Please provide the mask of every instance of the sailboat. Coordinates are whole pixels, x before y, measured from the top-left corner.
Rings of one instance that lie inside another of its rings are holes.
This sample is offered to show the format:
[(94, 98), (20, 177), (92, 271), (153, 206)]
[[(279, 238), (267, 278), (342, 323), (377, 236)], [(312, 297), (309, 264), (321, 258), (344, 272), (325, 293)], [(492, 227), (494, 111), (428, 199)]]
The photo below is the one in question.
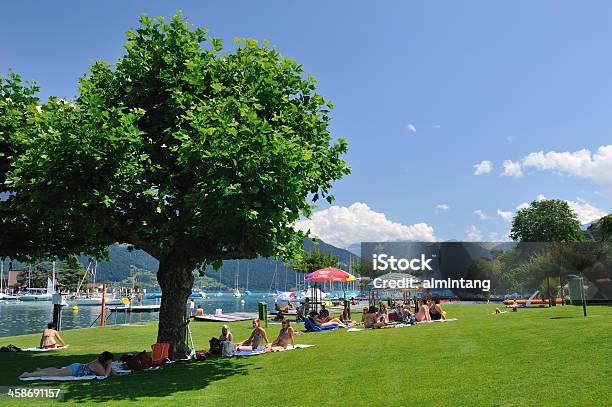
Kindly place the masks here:
[(237, 271), (235, 277), (235, 288), (233, 293), (234, 297), (239, 298), (242, 296), (238, 288), (238, 284), (239, 266), (239, 261), (238, 259), (237, 267)]
[(219, 290), (216, 294), (216, 297), (220, 297), (224, 295), (223, 294), (221, 291), (222, 277), (222, 268), (220, 268), (219, 271)]
[(245, 296), (249, 296), (253, 294), (252, 293), (249, 289), (249, 264), (247, 261), (247, 271), (246, 284), (246, 288), (244, 294)]
[(48, 278), (47, 288), (27, 288), (27, 294), (19, 296), (18, 299), (21, 301), (52, 301), (52, 296), (55, 292), (55, 288), (54, 279)]

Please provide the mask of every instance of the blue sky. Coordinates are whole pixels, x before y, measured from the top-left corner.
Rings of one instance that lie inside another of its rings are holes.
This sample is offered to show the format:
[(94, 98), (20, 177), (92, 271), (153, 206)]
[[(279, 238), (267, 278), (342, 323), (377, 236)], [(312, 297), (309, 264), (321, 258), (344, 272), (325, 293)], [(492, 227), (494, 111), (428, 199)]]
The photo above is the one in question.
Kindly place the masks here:
[[(612, 183), (612, 55), (608, 39), (612, 38), (612, 3), (606, 1), (420, 2), (311, 1), (155, 2), (124, 1), (47, 3), (24, 1), (0, 4), (0, 72), (5, 73), (9, 67), (42, 85), (42, 96), (73, 97), (77, 78), (86, 72), (92, 59), (114, 60), (121, 55), (126, 31), (136, 24), (139, 13), (171, 16), (178, 8), (195, 25), (205, 25), (229, 47), (236, 36), (270, 40), (285, 56), (295, 59), (319, 80), (320, 93), (335, 104), (332, 127), (333, 134), (348, 139), (350, 151), (346, 158), (354, 172), (335, 185), (336, 209), (322, 208), (312, 221), (302, 223), (333, 244), (346, 245), (362, 240), (428, 239), (501, 240), (511, 226), (503, 217), (509, 218), (519, 205), (542, 196), (569, 200), (584, 221), (611, 211)], [(478, 176), (473, 165), (489, 160), (493, 166), (482, 165)], [(504, 160), (511, 160), (504, 176)]]

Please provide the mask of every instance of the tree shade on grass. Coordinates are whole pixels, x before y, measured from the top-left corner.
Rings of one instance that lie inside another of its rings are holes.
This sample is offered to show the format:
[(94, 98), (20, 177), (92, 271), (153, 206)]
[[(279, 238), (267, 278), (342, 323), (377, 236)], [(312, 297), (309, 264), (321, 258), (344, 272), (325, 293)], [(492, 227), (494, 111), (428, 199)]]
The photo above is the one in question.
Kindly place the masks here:
[[(296, 338), (296, 343), (316, 344), (314, 348), (247, 358), (216, 359), (203, 362), (179, 363), (164, 367), (161, 371), (142, 373), (96, 382), (60, 383), (67, 401), (91, 403), (110, 400), (115, 405), (244, 405), (369, 406), (388, 405), (503, 406), (530, 405), (553, 406), (609, 406), (612, 402), (609, 386), (612, 369), (612, 307), (590, 307), (588, 319), (581, 316), (581, 308), (571, 306), (537, 309), (522, 309), (515, 313), (490, 316), (496, 305), (446, 305), (446, 309), (457, 322), (424, 324), (406, 328), (349, 333), (344, 331), (305, 334)], [(16, 379), (20, 372), (38, 367), (59, 366), (94, 358), (97, 353), (108, 349), (116, 354), (146, 350), (156, 337), (155, 323), (143, 327), (112, 327), (65, 331), (62, 336), (72, 345), (68, 350), (50, 354), (2, 354), (3, 367), (0, 371), (0, 381), (4, 386), (25, 385)], [(221, 324), (193, 323), (192, 328), (197, 348), (204, 347), (211, 336), (218, 336)], [(39, 341), (38, 335), (0, 339), (0, 345), (33, 346)], [(245, 339), (249, 332), (249, 322), (230, 324), (237, 339)], [(269, 336), (274, 336), (281, 326), (271, 325), (268, 329)], [(42, 383), (28, 383), (24, 386), (49, 386)]]
[(305, 73), (299, 64), (282, 56), (274, 47), (251, 40), (239, 40), (234, 51), (222, 53), (221, 40), (207, 37), (205, 29), (191, 27), (180, 14), (170, 19), (141, 17), (139, 27), (127, 33), (126, 53), (113, 65), (98, 60), (81, 80), (77, 98), (72, 102), (52, 97), (43, 105), (30, 95), (38, 89), (22, 85), (18, 78), (10, 77), (4, 86), (27, 96), (18, 106), (7, 92), (0, 93), (0, 107), (15, 114), (0, 122), (0, 131), (10, 131), (9, 145), (0, 149), (13, 151), (9, 167), (0, 158), (0, 166), (10, 168), (5, 185), (11, 196), (0, 208), (0, 217), (4, 208), (21, 216), (28, 227), (44, 221), (42, 245), (30, 245), (56, 255), (76, 253), (101, 254), (112, 242), (129, 243), (159, 259), (157, 278), (163, 293), (157, 342), (169, 342), (179, 355), (184, 355), (184, 307), (194, 282), (193, 269), (220, 265), (223, 260), (276, 256), (291, 260), (299, 254), (305, 234), (292, 229), (299, 217), (311, 215), (312, 202), (324, 197), (332, 203), (331, 184), (350, 171), (341, 158), (348, 148), (344, 139), (334, 141), (328, 129), (332, 105), (315, 92), (315, 79)]

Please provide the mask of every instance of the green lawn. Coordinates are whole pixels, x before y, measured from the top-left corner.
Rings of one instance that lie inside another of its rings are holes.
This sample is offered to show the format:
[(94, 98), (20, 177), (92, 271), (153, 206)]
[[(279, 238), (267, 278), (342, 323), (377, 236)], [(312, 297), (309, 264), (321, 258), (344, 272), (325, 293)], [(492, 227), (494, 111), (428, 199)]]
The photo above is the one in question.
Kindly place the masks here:
[[(340, 406), (417, 405), (522, 406), (526, 405), (555, 406), (612, 406), (612, 307), (589, 307), (589, 318), (583, 318), (581, 308), (571, 306), (540, 309), (523, 309), (516, 313), (489, 315), (495, 305), (455, 305), (446, 307), (450, 317), (460, 318), (456, 322), (417, 325), (413, 327), (349, 333), (340, 331), (307, 334), (297, 337), (297, 342), (317, 345), (312, 348), (245, 358), (218, 359), (169, 365), (158, 371), (140, 373), (94, 382), (62, 383), (66, 401), (87, 403), (111, 401), (115, 404), (141, 403), (175, 405), (238, 406), (247, 405), (270, 406)], [(1, 354), (0, 386), (58, 386), (51, 384), (19, 382), (16, 377), (22, 372), (36, 367), (59, 366), (92, 360), (100, 351), (109, 350), (116, 354), (148, 350), (155, 339), (156, 324), (150, 324), (145, 327), (111, 327), (64, 331), (63, 336), (71, 345), (70, 350), (43, 354)], [(219, 333), (220, 324), (191, 323), (197, 349), (206, 348), (210, 337)], [(12, 343), (23, 348), (38, 344), (38, 334), (0, 339), (0, 346)], [(249, 323), (235, 323), (231, 327), (238, 339), (246, 338)], [(270, 337), (276, 336), (279, 325), (270, 325), (268, 329)]]

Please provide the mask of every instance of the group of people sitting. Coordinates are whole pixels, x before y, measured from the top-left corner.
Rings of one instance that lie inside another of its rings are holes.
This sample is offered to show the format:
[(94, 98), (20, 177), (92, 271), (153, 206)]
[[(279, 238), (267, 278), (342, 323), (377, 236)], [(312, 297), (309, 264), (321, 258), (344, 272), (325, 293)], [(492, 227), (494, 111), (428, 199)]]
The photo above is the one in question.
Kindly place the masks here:
[(424, 300), (418, 300), (418, 311), (415, 312), (414, 301), (397, 301), (393, 303), (391, 312), (389, 311), (386, 303), (380, 301), (378, 309), (375, 305), (368, 307), (363, 307), (362, 322), (366, 328), (382, 328), (400, 323), (408, 323), (425, 322), (443, 319), (446, 319), (446, 313), (442, 308), (439, 300), (429, 299)]
[(221, 333), (218, 339), (222, 343), (232, 343), (234, 350), (257, 350), (260, 345), (264, 344), (264, 352), (285, 350), (289, 345), (294, 345), (294, 337), (295, 333), (288, 319), (283, 319), (281, 323), (281, 328), (277, 337), (274, 341), (270, 342), (268, 338), (266, 330), (262, 327), (259, 319), (254, 319), (252, 323), (253, 328), (250, 335), (246, 340), (233, 344), (234, 338), (228, 325), (223, 325)]

